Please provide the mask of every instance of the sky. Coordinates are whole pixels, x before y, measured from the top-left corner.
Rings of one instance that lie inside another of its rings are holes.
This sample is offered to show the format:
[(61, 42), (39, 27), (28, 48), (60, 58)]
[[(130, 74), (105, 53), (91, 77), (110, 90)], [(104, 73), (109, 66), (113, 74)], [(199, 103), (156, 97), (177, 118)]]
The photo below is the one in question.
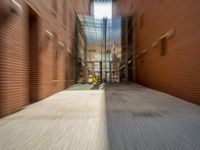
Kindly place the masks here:
[[(111, 33), (111, 37), (110, 38), (114, 40), (120, 40), (121, 38), (121, 17), (112, 18), (112, 2), (94, 2), (94, 13), (95, 19), (99, 19), (108, 18), (110, 20), (111, 20), (112, 29)], [(96, 35), (95, 32), (93, 33), (89, 33), (87, 34), (88, 40), (92, 40), (90, 41), (96, 40)], [(100, 38), (102, 37), (98, 38), (97, 39), (98, 40), (102, 39)]]
[(101, 19), (107, 17), (105, 18), (111, 19), (112, 17), (112, 2), (94, 2), (94, 14), (96, 19)]
[(121, 17), (115, 17), (117, 18), (113, 18), (112, 21), (112, 39), (115, 40), (120, 40), (121, 38)]

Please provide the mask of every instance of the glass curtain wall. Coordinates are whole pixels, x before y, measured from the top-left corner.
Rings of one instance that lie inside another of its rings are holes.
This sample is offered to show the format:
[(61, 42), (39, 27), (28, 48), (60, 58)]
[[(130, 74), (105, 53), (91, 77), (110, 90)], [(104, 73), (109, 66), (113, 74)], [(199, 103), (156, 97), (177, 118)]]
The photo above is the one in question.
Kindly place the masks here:
[(129, 67), (133, 59), (132, 44), (133, 39), (131, 38), (132, 34), (128, 35), (128, 26), (127, 19), (122, 18), (118, 17), (111, 19), (105, 19), (107, 18), (100, 19), (96, 19), (92, 16), (87, 16), (78, 14), (77, 36), (77, 76), (77, 82), (93, 82), (94, 76), (99, 83), (104, 82), (124, 82), (129, 80)]

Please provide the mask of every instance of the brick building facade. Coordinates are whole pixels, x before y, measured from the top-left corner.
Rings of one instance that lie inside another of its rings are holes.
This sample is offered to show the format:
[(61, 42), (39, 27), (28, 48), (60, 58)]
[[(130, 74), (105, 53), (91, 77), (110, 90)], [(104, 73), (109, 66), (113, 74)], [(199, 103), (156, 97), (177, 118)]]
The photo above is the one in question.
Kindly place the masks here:
[[(74, 53), (75, 39), (76, 13), (87, 14), (91, 13), (90, 8), (90, 0), (15, 0), (24, 10), (20, 13), (13, 10), (13, 0), (2, 0), (0, 3), (0, 115), (3, 116), (16, 111), (29, 104), (36, 102), (57, 92), (65, 89), (75, 81), (75, 60), (73, 56)], [(115, 0), (113, 4), (113, 15), (133, 16), (136, 23), (136, 81), (139, 83), (154, 89), (162, 91), (194, 103), (200, 104), (200, 41), (200, 27), (200, 2), (197, 0), (187, 1), (189, 0), (173, 0), (153, 0), (149, 1), (145, 0)]]
[(125, 16), (134, 15), (136, 24), (136, 81), (139, 83), (154, 89), (162, 91), (194, 103), (200, 104), (200, 33), (200, 0), (194, 0), (190, 1), (186, 0), (173, 0), (175, 1), (167, 0), (116, 0), (113, 6), (113, 14)]
[[(4, 0), (0, 2), (0, 115), (3, 116), (16, 111), (31, 103), (36, 102), (57, 92), (66, 89), (71, 84), (73, 84), (75, 78), (74, 73), (75, 69), (73, 66), (73, 50), (76, 19), (76, 13), (89, 14), (89, 0), (79, 0), (75, 1), (67, 0), (18, 0), (14, 1), (8, 0)], [(17, 2), (22, 8), (24, 12), (18, 12), (14, 10), (13, 2)]]

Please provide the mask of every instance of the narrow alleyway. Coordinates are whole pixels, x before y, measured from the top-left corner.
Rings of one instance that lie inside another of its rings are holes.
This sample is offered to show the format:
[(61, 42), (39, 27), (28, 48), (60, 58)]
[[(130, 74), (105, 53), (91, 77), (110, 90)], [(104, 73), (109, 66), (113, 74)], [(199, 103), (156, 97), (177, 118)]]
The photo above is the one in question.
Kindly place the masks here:
[(93, 86), (82, 85), (78, 85), (54, 95), (39, 102), (28, 106), (23, 110), (0, 120), (0, 149), (3, 150), (75, 150), (158, 150), (198, 150), (200, 146), (200, 107), (163, 93), (152, 90), (136, 84), (124, 85), (126, 84), (114, 84), (112, 85), (107, 85), (104, 90), (102, 87), (91, 90)]

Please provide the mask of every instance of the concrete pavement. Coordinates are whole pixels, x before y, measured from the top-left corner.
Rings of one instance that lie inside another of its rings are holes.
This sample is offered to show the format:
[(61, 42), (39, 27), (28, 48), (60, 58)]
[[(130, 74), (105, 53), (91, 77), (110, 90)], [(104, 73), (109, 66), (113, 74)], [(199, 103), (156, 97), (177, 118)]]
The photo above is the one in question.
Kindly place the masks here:
[(78, 88), (78, 90), (68, 90), (60, 92), (42, 101), (28, 106), (23, 110), (0, 120), (0, 149), (3, 150), (110, 150), (196, 150), (200, 150), (200, 107), (196, 105), (186, 102), (178, 98), (159, 92), (152, 90), (136, 84), (115, 84), (113, 85), (107, 85), (104, 90), (89, 90)]

